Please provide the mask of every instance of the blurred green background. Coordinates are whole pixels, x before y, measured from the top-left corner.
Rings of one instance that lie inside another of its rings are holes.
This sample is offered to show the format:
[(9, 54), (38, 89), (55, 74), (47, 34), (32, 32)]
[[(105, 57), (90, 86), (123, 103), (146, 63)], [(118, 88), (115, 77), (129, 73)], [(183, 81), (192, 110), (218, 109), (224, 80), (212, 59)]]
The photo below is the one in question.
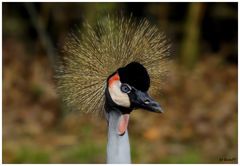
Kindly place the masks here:
[(56, 92), (55, 83), (53, 77), (53, 66), (59, 56), (59, 51), (67, 34), (81, 27), (85, 20), (94, 25), (97, 19), (109, 13), (114, 14), (122, 13), (127, 16), (131, 15), (137, 19), (146, 18), (166, 33), (173, 46), (172, 53), (173, 64), (166, 84), (159, 93), (159, 99), (165, 111), (161, 116), (140, 110), (132, 112), (129, 128), (132, 158), (133, 163), (237, 163), (237, 71), (238, 47), (237, 43), (238, 3), (9, 3), (3, 2), (3, 163), (105, 163), (107, 134), (105, 120), (74, 112), (70, 112), (65, 108)]

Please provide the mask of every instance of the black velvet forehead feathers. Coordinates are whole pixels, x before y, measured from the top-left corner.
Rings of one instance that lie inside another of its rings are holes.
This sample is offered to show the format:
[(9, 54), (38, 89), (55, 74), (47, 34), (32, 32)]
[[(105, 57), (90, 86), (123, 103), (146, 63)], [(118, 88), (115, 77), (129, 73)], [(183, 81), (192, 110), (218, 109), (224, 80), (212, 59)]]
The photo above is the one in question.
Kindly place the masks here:
[(149, 89), (150, 83), (150, 78), (146, 69), (144, 66), (137, 62), (131, 62), (126, 66), (118, 69), (118, 75), (119, 73), (121, 83), (126, 83), (130, 85), (131, 86), (135, 87), (135, 88), (144, 92), (145, 92)]

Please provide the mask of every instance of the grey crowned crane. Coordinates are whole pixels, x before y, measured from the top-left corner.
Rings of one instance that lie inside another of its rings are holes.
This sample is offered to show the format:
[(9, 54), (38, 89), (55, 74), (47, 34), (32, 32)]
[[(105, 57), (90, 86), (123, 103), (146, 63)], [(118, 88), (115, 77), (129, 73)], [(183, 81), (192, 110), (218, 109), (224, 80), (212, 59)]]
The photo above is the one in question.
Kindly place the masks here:
[(86, 24), (83, 29), (77, 33), (73, 33), (68, 36), (63, 47), (64, 58), (62, 62), (58, 67), (56, 76), (58, 81), (57, 88), (66, 104), (79, 110), (90, 113), (99, 113), (105, 115), (108, 126), (107, 163), (131, 163), (129, 139), (127, 130), (130, 113), (134, 110), (140, 108), (153, 112), (162, 113), (163, 111), (158, 102), (151, 98), (149, 94), (153, 94), (159, 92), (167, 71), (168, 61), (170, 53), (170, 46), (167, 41), (165, 35), (155, 26), (150, 25), (148, 21), (144, 19), (139, 22), (134, 21), (133, 19), (117, 18), (107, 17), (97, 23), (96, 28)]

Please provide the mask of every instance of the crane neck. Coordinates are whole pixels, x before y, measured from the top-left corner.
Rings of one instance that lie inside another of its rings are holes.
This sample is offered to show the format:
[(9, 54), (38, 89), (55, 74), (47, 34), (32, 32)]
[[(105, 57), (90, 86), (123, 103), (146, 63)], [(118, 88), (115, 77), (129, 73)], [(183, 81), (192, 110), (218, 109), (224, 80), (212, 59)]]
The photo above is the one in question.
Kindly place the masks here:
[(122, 163), (123, 164), (127, 164), (131, 163), (130, 151), (130, 147), (128, 135), (128, 131), (126, 131), (124, 135), (120, 136), (117, 131), (117, 128), (120, 116), (121, 116), (121, 111), (116, 108), (112, 108), (112, 110), (109, 110), (107, 114), (108, 126), (108, 134), (107, 153), (107, 163), (110, 164), (118, 164)]
[(108, 134), (107, 153), (107, 163), (110, 164), (118, 164), (122, 163), (123, 164), (127, 164), (131, 163), (130, 151), (130, 147), (128, 135), (128, 131), (126, 130), (123, 136), (119, 135), (118, 130), (118, 125), (121, 115), (125, 113), (129, 113), (133, 110), (131, 108), (127, 108), (119, 106), (114, 103), (111, 98), (108, 90), (106, 88), (105, 95), (106, 99), (105, 106), (106, 114), (106, 118), (108, 122)]

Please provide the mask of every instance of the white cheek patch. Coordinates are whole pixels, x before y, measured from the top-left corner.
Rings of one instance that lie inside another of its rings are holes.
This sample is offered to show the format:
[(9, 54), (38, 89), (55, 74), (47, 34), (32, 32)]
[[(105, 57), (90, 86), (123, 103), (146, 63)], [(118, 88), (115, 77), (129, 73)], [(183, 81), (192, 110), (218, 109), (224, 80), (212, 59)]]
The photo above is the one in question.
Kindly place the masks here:
[(129, 96), (125, 93), (124, 93), (120, 90), (121, 82), (119, 80), (115, 80), (117, 81), (112, 82), (110, 86), (108, 88), (110, 95), (112, 99), (117, 105), (125, 107), (130, 107), (130, 101)]

